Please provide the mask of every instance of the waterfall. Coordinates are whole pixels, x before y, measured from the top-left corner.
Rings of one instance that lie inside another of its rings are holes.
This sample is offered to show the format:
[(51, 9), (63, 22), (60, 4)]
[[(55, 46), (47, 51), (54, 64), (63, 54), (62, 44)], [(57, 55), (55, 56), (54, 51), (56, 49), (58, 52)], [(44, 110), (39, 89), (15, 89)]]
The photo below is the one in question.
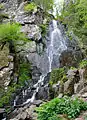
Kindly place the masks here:
[[(43, 74), (40, 76), (40, 78), (37, 83), (33, 85), (34, 90), (35, 89), (32, 95), (32, 97), (23, 102), (23, 105), (25, 105), (29, 103), (33, 103), (33, 102), (35, 99), (36, 95), (39, 91), (39, 88), (44, 85), (44, 79), (47, 75), (48, 73), (52, 71), (52, 69), (57, 68), (58, 68), (60, 64), (59, 63), (59, 58), (62, 52), (67, 49), (66, 43), (62, 33), (61, 32), (60, 28), (59, 30), (58, 22), (55, 20), (53, 20), (49, 27), (49, 34), (50, 32), (49, 37), (49, 41), (48, 39), (47, 44), (46, 53), (48, 57), (49, 68), (46, 74), (41, 73)], [(23, 100), (24, 98), (24, 96), (27, 95), (27, 92), (24, 92), (28, 90), (23, 91), (25, 90), (22, 91), (23, 95)], [(14, 106), (16, 106), (16, 102), (18, 98), (18, 95), (14, 101)], [(30, 89), (29, 87), (28, 89)]]
[(53, 20), (51, 25), (50, 26), (50, 30), (51, 28), (50, 33), (50, 43), (48, 44), (47, 51), (49, 62), (49, 72), (51, 72), (52, 68), (60, 67), (59, 66), (59, 58), (62, 52), (67, 49), (66, 43), (64, 38), (59, 28), (58, 29), (57, 21), (55, 20)]
[[(36, 95), (39, 91), (39, 88), (44, 85), (45, 86), (43, 82), (44, 82), (44, 78), (46, 77), (48, 73), (52, 71), (52, 69), (57, 68), (58, 68), (60, 64), (59, 62), (59, 58), (62, 52), (67, 49), (66, 43), (62, 33), (60, 29), (61, 26), (60, 26), (56, 20), (53, 20), (49, 26), (49, 40), (47, 40), (47, 46), (45, 52), (46, 56), (47, 54), (48, 60), (43, 62), (46, 63), (46, 61), (49, 65), (47, 66), (49, 67), (45, 74), (42, 73), (42, 76), (41, 74), (40, 78), (37, 83), (33, 85), (34, 91), (31, 98), (30, 98), (23, 102), (23, 105), (25, 105), (29, 103), (31, 103), (35, 100), (36, 96)], [(14, 106), (16, 106), (17, 97), (14, 101)], [(23, 95), (23, 99), (25, 94), (26, 95), (24, 91), (22, 91)], [(56, 13), (55, 14), (56, 10), (56, 8), (54, 11), (55, 15)], [(28, 89), (30, 89), (29, 87)]]
[(64, 0), (54, 0), (53, 13), (54, 16), (57, 16), (57, 14), (61, 15), (61, 11), (63, 8), (63, 6)]

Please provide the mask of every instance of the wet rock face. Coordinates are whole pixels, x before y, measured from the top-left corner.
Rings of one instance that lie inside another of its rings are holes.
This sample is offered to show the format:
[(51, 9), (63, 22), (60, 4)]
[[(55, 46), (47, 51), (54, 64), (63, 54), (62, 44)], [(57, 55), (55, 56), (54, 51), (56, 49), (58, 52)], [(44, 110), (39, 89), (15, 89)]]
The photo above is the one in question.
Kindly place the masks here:
[(49, 88), (47, 84), (46, 86), (42, 87), (39, 88), (39, 92), (36, 94), (36, 98), (37, 100), (40, 99), (44, 100), (48, 100), (49, 96)]
[(67, 50), (63, 52), (62, 53), (60, 57), (60, 65), (61, 67), (66, 66), (72, 66), (76, 67), (79, 62), (83, 57), (83, 56), (82, 52), (78, 50), (79, 51), (73, 50), (68, 50), (70, 49)]

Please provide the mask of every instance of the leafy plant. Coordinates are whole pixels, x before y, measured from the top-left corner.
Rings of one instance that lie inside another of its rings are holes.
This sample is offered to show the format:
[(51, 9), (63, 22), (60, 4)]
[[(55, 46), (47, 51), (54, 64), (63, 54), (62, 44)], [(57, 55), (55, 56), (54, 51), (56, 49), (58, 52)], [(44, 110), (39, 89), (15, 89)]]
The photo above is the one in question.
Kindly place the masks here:
[(38, 114), (38, 120), (51, 120), (49, 119), (54, 120), (55, 117), (55, 120), (59, 118), (57, 118), (58, 116), (58, 114), (65, 114), (69, 117), (67, 118), (75, 118), (80, 114), (81, 110), (87, 110), (87, 102), (85, 102), (81, 100), (76, 98), (74, 99), (72, 99), (68, 97), (64, 97), (60, 99), (58, 98), (56, 98), (52, 100), (51, 101), (46, 103), (47, 104), (43, 104), (38, 108), (36, 110)]

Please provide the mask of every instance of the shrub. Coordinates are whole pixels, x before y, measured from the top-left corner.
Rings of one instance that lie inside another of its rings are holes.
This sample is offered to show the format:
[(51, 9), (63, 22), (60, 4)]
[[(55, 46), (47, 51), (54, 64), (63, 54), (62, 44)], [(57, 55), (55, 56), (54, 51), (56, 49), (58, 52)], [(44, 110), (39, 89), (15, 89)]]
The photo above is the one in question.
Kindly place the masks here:
[(30, 12), (35, 11), (33, 10), (37, 8), (35, 4), (32, 2), (32, 3), (25, 5), (24, 8), (25, 11)]
[(36, 110), (38, 114), (38, 120), (54, 120), (55, 117), (55, 120), (57, 119), (58, 114), (66, 114), (68, 118), (75, 118), (80, 114), (81, 110), (87, 110), (87, 102), (85, 102), (79, 99), (75, 98), (74, 100), (68, 97), (64, 97), (60, 99), (58, 98), (56, 98), (52, 100), (51, 101), (46, 103), (47, 104), (43, 104), (38, 108)]
[(24, 34), (20, 32), (21, 26), (20, 24), (16, 23), (11, 23), (13, 24), (8, 23), (6, 24), (0, 24), (0, 42), (8, 42), (14, 40), (12, 41), (23, 40), (27, 40), (25, 35)]

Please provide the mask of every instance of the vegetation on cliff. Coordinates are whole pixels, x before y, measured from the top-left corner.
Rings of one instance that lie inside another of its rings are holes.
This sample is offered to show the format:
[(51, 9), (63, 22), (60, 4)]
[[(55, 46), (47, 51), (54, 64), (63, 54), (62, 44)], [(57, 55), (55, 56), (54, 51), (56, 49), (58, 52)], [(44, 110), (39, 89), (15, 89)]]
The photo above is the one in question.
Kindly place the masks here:
[[(63, 23), (67, 25), (68, 29), (68, 35), (71, 36), (73, 35), (73, 33), (77, 36), (80, 42), (82, 47), (83, 47), (84, 44), (85, 46), (85, 50), (86, 48), (87, 42), (87, 0), (77, 0), (73, 2), (74, 1), (70, 0), (68, 4), (66, 6), (66, 2), (64, 5), (64, 8), (60, 17), (59, 18)], [(87, 54), (87, 50), (86, 49), (86, 54)]]
[(48, 0), (50, 1), (46, 0), (32, 0), (34, 1), (36, 5), (40, 6), (45, 12), (49, 10), (52, 10), (53, 6), (53, 0)]
[(21, 40), (26, 40), (26, 36), (22, 33), (20, 32), (21, 28), (21, 25), (17, 23), (7, 23), (5, 24), (0, 24), (0, 42), (3, 42), (1, 43), (6, 42), (14, 41)]

